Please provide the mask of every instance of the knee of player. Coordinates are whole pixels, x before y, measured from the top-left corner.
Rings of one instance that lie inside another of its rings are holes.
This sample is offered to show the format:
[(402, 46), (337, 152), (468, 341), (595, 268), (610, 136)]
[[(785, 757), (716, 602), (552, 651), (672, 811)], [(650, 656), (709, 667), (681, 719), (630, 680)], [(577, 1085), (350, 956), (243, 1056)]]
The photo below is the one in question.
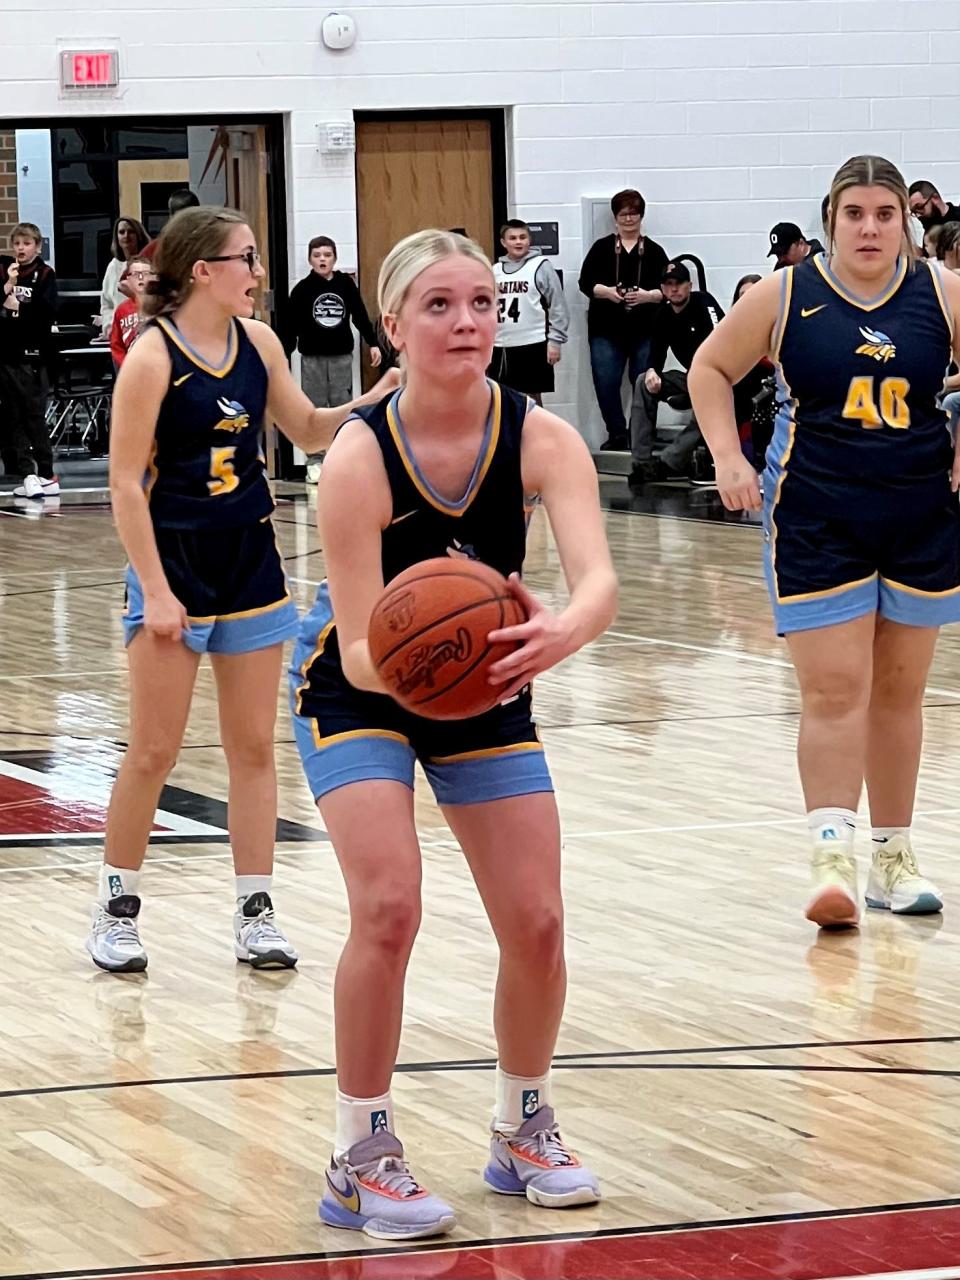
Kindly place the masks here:
[(921, 708), (926, 682), (926, 670), (915, 670), (907, 664), (898, 664), (890, 668), (875, 668), (870, 700), (871, 708), (892, 711), (910, 711)]
[(275, 750), (272, 728), (271, 732), (256, 736), (246, 734), (242, 739), (232, 740), (224, 739), (224, 747), (229, 769), (234, 770), (239, 769), (248, 773), (268, 772), (275, 768)]
[(359, 909), (351, 908), (351, 938), (378, 950), (386, 960), (406, 958), (412, 948), (421, 921), (421, 907), (419, 891), (392, 886), (380, 892), (375, 887), (364, 890), (362, 903)]
[(505, 955), (537, 968), (541, 972), (550, 972), (562, 965), (564, 953), (564, 927), (562, 906), (558, 903), (551, 905), (533, 902), (514, 919), (509, 928), (500, 933), (500, 950)]
[(126, 767), (149, 779), (165, 778), (171, 772), (177, 761), (180, 748), (180, 742), (170, 742), (155, 737), (150, 740), (142, 742), (131, 742), (125, 761)]
[(864, 709), (870, 701), (870, 687), (869, 676), (865, 671), (854, 666), (840, 665), (826, 668), (804, 681), (802, 693), (804, 709), (814, 712), (823, 718), (839, 718)]

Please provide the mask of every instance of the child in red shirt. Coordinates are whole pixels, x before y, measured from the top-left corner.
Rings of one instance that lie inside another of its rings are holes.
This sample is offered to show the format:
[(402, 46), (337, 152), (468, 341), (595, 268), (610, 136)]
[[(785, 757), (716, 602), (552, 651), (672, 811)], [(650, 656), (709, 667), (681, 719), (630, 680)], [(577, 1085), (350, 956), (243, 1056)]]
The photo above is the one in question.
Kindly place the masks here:
[(116, 308), (110, 335), (110, 346), (115, 368), (119, 370), (127, 353), (139, 335), (140, 329), (139, 303), (146, 286), (155, 276), (151, 262), (146, 258), (138, 256), (130, 260), (122, 280), (122, 288), (131, 295)]

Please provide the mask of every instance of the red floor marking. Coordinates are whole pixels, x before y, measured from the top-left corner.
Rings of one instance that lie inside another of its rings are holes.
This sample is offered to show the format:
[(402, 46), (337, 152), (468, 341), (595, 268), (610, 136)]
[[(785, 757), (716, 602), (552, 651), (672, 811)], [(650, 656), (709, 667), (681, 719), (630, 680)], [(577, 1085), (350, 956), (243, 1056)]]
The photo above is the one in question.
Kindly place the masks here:
[[(25, 834), (50, 836), (100, 834), (105, 830), (106, 808), (98, 802), (60, 796), (37, 785), (0, 773), (0, 837)], [(155, 834), (167, 832), (167, 828), (154, 825), (152, 830)]]
[(109, 1280), (601, 1280), (820, 1280), (960, 1265), (960, 1208), (855, 1215), (837, 1218), (577, 1240), (480, 1246), (402, 1254), (305, 1261), (216, 1266), (201, 1269), (113, 1274)]

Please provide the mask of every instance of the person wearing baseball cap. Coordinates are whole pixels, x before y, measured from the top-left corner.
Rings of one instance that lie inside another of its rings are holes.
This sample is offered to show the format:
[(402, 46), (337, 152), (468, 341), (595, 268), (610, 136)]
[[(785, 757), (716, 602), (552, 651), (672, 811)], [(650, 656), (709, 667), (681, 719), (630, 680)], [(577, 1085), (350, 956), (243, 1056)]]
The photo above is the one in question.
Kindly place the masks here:
[[(677, 411), (691, 408), (687, 392), (687, 372), (696, 350), (724, 315), (715, 298), (705, 291), (692, 291), (690, 270), (684, 262), (671, 259), (662, 270), (660, 289), (663, 295), (650, 352), (650, 366), (636, 381), (630, 423), (630, 436), (632, 468), (629, 479), (631, 486), (641, 486), (649, 481), (689, 478), (697, 449), (704, 443), (696, 421), (689, 422), (655, 460), (653, 455), (658, 407), (664, 400)], [(679, 368), (664, 370), (668, 352), (672, 351)]]
[(817, 240), (808, 241), (798, 225), (787, 222), (779, 222), (770, 230), (770, 246), (767, 256), (776, 256), (775, 270), (788, 266), (797, 265), (811, 255), (823, 251), (823, 245)]

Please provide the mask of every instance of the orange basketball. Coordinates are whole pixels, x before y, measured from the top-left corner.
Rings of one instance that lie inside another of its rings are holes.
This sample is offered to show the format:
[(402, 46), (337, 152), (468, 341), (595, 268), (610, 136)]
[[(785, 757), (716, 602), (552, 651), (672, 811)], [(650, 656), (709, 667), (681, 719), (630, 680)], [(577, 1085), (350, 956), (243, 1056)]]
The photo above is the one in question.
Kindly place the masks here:
[(407, 710), (431, 719), (460, 719), (482, 714), (496, 705), (504, 689), (487, 683), (489, 667), (519, 646), (487, 643), (490, 631), (526, 622), (525, 612), (501, 574), (483, 563), (466, 559), (435, 558), (414, 565), (392, 580), (373, 608), (368, 629), (368, 641), (372, 659), (391, 696)]

